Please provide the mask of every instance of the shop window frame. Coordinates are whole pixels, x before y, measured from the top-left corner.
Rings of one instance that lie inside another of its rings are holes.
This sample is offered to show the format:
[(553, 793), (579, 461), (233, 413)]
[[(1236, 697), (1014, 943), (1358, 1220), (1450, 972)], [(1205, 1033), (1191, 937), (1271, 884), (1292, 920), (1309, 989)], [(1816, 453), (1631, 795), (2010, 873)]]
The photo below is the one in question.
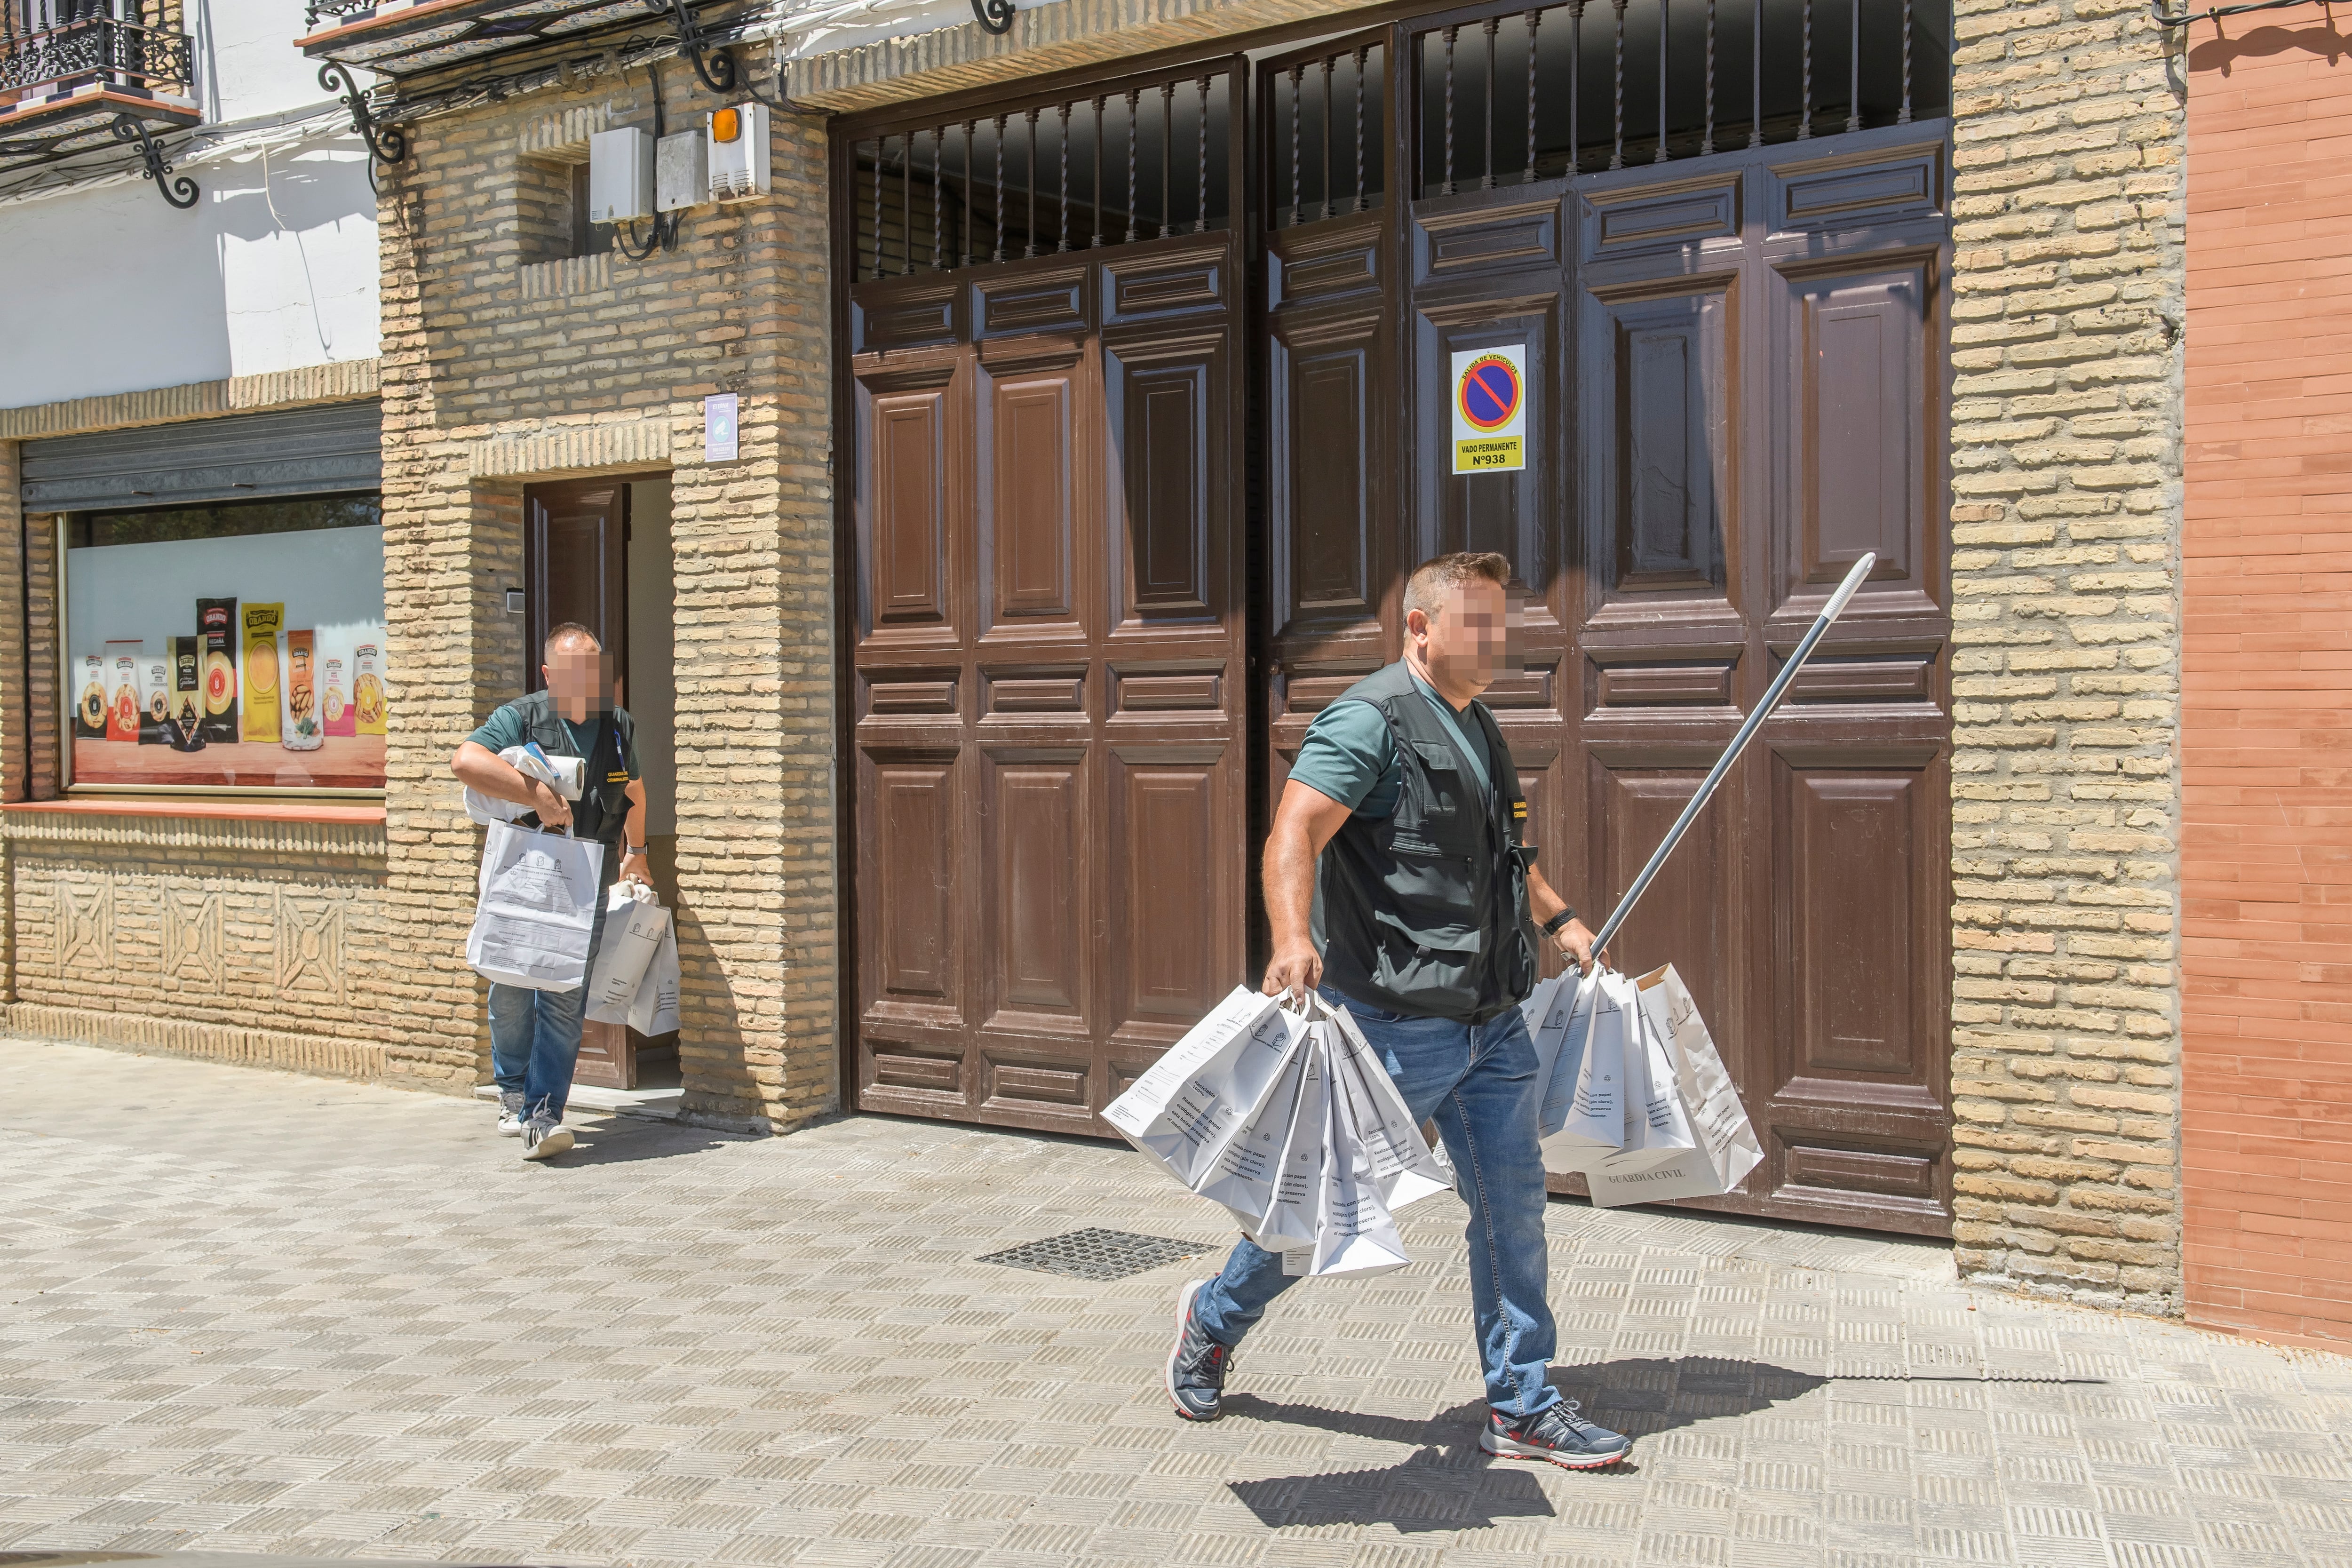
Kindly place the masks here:
[[(55, 714), (58, 794), (56, 799), (15, 804), (42, 809), (118, 809), (126, 803), (147, 802), (161, 815), (183, 806), (204, 805), (204, 815), (215, 815), (216, 807), (249, 802), (260, 815), (299, 807), (299, 802), (382, 807), (386, 799), (388, 756), (385, 782), (373, 786), (92, 782), (77, 782), (74, 776), (75, 642), (70, 621), (70, 534), (75, 519), (118, 515), (122, 509), (84, 510), (50, 513), (55, 645), (52, 650), (57, 680)], [(382, 506), (382, 490), (345, 490), (263, 498), (286, 502), (323, 501), (367, 497)], [(190, 510), (205, 505), (237, 504), (232, 500), (160, 506), (141, 510)], [(240, 696), (244, 684), (242, 651), (238, 658)]]

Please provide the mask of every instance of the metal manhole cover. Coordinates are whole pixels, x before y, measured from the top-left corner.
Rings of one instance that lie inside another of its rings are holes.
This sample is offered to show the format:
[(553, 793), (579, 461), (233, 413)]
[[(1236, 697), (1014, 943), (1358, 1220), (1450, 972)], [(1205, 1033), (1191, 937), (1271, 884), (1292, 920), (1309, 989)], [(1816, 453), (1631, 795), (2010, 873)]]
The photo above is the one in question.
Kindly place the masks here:
[(976, 1260), (1091, 1281), (1113, 1281), (1146, 1272), (1170, 1263), (1204, 1255), (1213, 1249), (1208, 1244), (1097, 1228), (1087, 1228), (979, 1257)]

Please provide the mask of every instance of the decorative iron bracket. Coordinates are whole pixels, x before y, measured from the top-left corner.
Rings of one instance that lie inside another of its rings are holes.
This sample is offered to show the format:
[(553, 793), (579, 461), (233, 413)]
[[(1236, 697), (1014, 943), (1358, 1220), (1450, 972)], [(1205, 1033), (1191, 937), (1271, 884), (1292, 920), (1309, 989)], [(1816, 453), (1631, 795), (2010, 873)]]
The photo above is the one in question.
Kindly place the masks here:
[(1011, 31), (1016, 13), (1013, 0), (970, 0), (978, 23), (989, 34), (1002, 36)]
[(119, 141), (138, 142), (144, 169), (144, 176), (154, 181), (163, 198), (173, 207), (184, 210), (194, 206), (200, 196), (199, 187), (184, 174), (173, 176), (173, 168), (144, 122), (128, 114), (118, 115), (111, 124), (111, 132)]
[(321, 87), (332, 91), (342, 88), (341, 100), (351, 112), (353, 132), (361, 136), (375, 158), (389, 165), (396, 163), (406, 158), (409, 149), (405, 132), (399, 125), (378, 124), (369, 110), (365, 92), (358, 86), (345, 65), (331, 60), (320, 68), (318, 79)]
[(723, 47), (713, 47), (706, 41), (686, 0), (645, 0), (650, 8), (657, 13), (668, 11), (675, 24), (679, 45), (698, 77), (712, 93), (724, 96), (736, 91), (738, 80), (735, 60)]

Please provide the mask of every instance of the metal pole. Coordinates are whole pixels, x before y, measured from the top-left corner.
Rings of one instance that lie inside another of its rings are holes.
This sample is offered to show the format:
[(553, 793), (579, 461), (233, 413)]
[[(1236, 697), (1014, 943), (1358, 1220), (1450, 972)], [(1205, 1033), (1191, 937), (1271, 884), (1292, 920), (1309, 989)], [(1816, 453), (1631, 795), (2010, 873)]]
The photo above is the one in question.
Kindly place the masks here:
[(1596, 955), (1603, 951), (1759, 729), (1785, 696), (1795, 677), (1875, 565), (1875, 552), (1865, 552), (1853, 566), (1768, 689), (1753, 713), (1743, 723), (1636, 879), (1598, 932), (1592, 949)]

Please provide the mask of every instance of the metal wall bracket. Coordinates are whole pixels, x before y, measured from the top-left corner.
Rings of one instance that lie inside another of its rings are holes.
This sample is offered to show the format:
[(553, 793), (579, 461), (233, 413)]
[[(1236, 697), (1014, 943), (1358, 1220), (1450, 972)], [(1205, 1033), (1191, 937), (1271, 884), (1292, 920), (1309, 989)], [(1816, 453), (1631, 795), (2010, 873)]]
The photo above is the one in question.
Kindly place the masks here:
[(667, 11), (674, 21), (680, 47), (703, 84), (713, 93), (724, 96), (736, 91), (738, 80), (735, 60), (724, 48), (708, 44), (685, 0), (645, 0), (650, 8), (657, 13)]
[(185, 175), (173, 175), (173, 168), (144, 122), (128, 114), (118, 115), (110, 128), (118, 140), (138, 142), (146, 177), (156, 182), (159, 192), (170, 205), (184, 210), (194, 206), (201, 195), (197, 185)]
[(365, 92), (358, 87), (347, 68), (340, 62), (329, 61), (319, 71), (320, 85), (331, 91), (342, 89), (341, 100), (351, 112), (353, 131), (362, 137), (375, 158), (389, 165), (405, 159), (409, 149), (404, 131), (397, 125), (379, 125), (369, 110)]
[(1011, 30), (1016, 13), (1013, 0), (971, 0), (975, 17), (985, 31), (992, 35), (1003, 36)]

